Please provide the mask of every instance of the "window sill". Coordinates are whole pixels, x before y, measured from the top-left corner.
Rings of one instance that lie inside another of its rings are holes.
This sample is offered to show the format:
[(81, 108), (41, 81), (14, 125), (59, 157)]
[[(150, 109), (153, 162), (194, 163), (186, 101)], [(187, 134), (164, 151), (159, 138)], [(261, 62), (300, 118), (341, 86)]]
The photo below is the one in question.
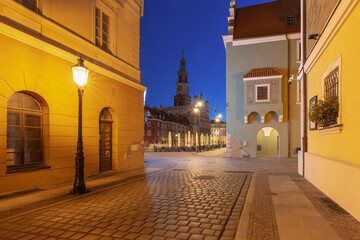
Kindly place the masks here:
[(52, 167), (42, 164), (30, 164), (28, 165), (22, 165), (12, 166), (8, 166), (7, 169), (6, 173), (8, 174), (21, 172), (36, 171), (34, 170), (48, 169)]
[(338, 125), (331, 126), (319, 129), (318, 131), (323, 135), (333, 134), (337, 134), (341, 132), (342, 130), (343, 125), (342, 124), (338, 124)]

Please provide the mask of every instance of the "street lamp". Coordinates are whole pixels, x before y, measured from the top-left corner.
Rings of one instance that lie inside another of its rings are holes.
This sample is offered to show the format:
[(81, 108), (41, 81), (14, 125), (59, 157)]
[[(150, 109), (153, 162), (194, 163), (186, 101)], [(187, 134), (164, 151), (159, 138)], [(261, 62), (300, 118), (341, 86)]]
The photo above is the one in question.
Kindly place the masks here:
[(199, 143), (198, 147), (198, 151), (201, 152), (200, 139), (200, 123), (201, 113), (200, 108), (201, 108), (203, 104), (202, 101), (198, 101), (195, 106), (194, 111), (195, 113), (199, 113), (198, 120), (198, 145)]
[(84, 65), (84, 60), (80, 58), (78, 61), (77, 65), (72, 66), (73, 76), (74, 80), (78, 86), (79, 105), (78, 120), (78, 134), (77, 151), (75, 161), (75, 179), (73, 187), (70, 193), (77, 194), (84, 194), (90, 191), (86, 188), (84, 177), (84, 154), (83, 150), (82, 129), (82, 99), (84, 91), (84, 86), (86, 85), (89, 71)]
[(218, 134), (219, 138), (218, 143), (220, 144), (221, 143), (220, 128), (221, 123), (220, 118), (221, 120), (222, 116), (221, 114), (218, 114), (215, 120), (217, 120), (215, 121), (219, 124), (218, 127), (219, 136)]

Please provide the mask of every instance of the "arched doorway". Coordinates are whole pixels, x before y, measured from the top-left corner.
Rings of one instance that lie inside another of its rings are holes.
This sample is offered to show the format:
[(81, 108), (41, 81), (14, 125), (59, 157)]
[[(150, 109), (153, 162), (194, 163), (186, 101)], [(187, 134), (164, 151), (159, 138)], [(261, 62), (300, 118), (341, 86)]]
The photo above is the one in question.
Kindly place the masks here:
[(266, 157), (279, 156), (279, 152), (280, 140), (277, 130), (271, 127), (265, 127), (261, 129), (260, 129), (257, 134), (257, 147), (256, 156), (259, 157)]
[(100, 172), (107, 171), (112, 169), (112, 123), (113, 121), (112, 116), (108, 109), (109, 108), (105, 108), (101, 111), (100, 116), (100, 129), (99, 137), (100, 135), (99, 152), (99, 166)]

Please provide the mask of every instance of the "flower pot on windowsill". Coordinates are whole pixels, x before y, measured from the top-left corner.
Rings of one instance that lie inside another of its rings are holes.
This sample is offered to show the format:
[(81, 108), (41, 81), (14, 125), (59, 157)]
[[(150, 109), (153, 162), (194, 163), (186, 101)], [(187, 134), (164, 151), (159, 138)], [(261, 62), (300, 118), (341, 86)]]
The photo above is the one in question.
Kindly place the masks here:
[(328, 127), (333, 125), (337, 125), (337, 120), (338, 114), (337, 112), (333, 112), (335, 113), (325, 115), (318, 124), (319, 126), (319, 127), (323, 128)]

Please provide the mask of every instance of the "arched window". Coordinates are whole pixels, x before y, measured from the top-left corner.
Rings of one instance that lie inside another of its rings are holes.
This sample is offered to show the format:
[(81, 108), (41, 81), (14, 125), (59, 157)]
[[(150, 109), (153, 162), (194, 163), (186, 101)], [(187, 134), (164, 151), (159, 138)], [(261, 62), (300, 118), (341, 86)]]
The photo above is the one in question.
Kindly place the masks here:
[(42, 108), (39, 102), (31, 96), (27, 94), (18, 92), (14, 94), (9, 98), (7, 106), (7, 166), (14, 166), (34, 164), (38, 164), (43, 163), (43, 156), (42, 119), (43, 113)]

